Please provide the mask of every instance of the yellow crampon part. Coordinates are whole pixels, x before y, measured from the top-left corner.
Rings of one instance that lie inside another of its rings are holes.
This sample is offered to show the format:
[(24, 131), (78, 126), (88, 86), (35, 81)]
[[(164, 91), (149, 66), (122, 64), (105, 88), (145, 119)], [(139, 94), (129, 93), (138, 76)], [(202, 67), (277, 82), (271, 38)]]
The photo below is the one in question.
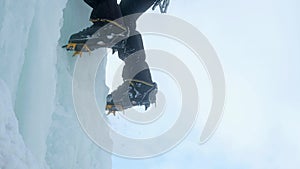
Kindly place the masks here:
[(76, 48), (77, 44), (75, 43), (69, 43), (68, 45), (67, 43), (66, 49), (69, 50), (74, 50)]
[(72, 56), (75, 57), (76, 55), (80, 55), (78, 56), (82, 57), (82, 51), (75, 51)]
[(85, 44), (83, 46), (84, 49), (90, 53), (91, 53), (91, 51), (89, 47)]
[[(81, 58), (83, 52), (82, 49), (84, 49), (84, 50), (89, 52), (90, 55), (91, 51), (89, 47), (85, 44), (79, 44), (82, 45), (84, 46), (82, 47), (81, 51), (75, 51), (73, 55), (72, 56), (80, 55)], [(66, 49), (69, 50), (75, 50), (77, 45), (79, 45), (76, 43), (68, 43), (70, 44), (66, 45)]]
[(115, 116), (117, 111), (115, 110), (111, 110), (113, 107), (117, 107), (115, 108), (119, 111), (124, 111), (123, 107), (120, 105), (106, 105), (106, 110), (109, 110), (107, 114), (108, 117), (109, 114), (113, 114)]
[(113, 114), (115, 116), (116, 115), (116, 111), (112, 111), (110, 110), (107, 114), (107, 116), (111, 114)]

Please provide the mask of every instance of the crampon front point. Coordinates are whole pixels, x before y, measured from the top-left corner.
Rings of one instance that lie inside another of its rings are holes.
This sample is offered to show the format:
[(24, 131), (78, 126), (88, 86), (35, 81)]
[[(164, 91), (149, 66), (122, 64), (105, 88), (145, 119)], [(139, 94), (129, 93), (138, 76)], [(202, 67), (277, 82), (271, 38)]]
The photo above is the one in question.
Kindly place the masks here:
[(106, 105), (106, 110), (108, 110), (108, 111), (107, 115), (113, 114), (115, 117), (116, 113), (116, 112), (120, 111), (124, 111), (125, 109), (120, 105)]
[(62, 46), (62, 48), (66, 48), (67, 51), (74, 51), (73, 57), (74, 56), (78, 55), (82, 56), (82, 53), (85, 52), (91, 53), (92, 51), (93, 50), (97, 48), (99, 48), (102, 46), (98, 45), (91, 45), (80, 43), (69, 43), (69, 44)]
[(107, 96), (106, 101), (107, 101), (106, 108), (108, 111), (107, 115), (111, 114), (115, 115), (116, 112), (121, 111), (137, 106), (143, 106), (145, 107), (145, 111), (149, 108), (152, 103), (156, 103), (157, 85), (156, 83), (149, 83), (134, 79), (126, 81), (114, 91), (110, 94)]

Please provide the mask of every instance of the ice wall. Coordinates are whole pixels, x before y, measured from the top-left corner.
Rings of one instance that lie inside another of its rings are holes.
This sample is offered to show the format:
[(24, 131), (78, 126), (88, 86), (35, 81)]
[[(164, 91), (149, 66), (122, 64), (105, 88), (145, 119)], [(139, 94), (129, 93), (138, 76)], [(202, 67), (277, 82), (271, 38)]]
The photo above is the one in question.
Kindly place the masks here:
[(57, 41), (60, 37), (60, 33), (59, 31), (60, 27), (59, 23), (63, 13), (62, 12), (66, 2), (62, 1), (36, 1), (35, 13), (31, 25), (29, 33), (27, 46), (25, 50), (25, 60), (22, 69), (19, 81), (15, 104), (15, 109), (19, 120), (20, 131), (24, 137), (24, 141), (41, 164), (41, 165), (46, 167), (47, 165), (44, 159), (47, 151), (46, 141), (50, 126), (52, 121), (51, 117), (54, 110), (55, 103), (54, 101), (56, 93), (55, 94), (56, 86), (56, 63), (57, 55), (56, 51), (57, 45)]
[[(67, 40), (71, 33), (77, 32), (85, 27), (90, 23), (88, 21), (90, 9), (82, 0), (46, 0), (40, 1), (34, 0), (22, 1), (20, 0), (14, 1), (5, 0), (0, 2), (0, 80), (2, 79), (0, 87), (0, 102), (1, 106), (0, 111), (0, 169), (21, 168), (51, 168), (55, 169), (59, 168), (63, 169), (100, 168), (102, 169), (111, 168), (111, 159), (110, 155), (104, 152), (98, 147), (93, 144), (84, 133), (80, 127), (74, 111), (72, 100), (72, 74), (76, 58), (72, 58), (70, 54), (60, 48)], [(106, 95), (107, 91), (104, 80), (105, 74), (105, 61), (100, 68), (103, 75), (99, 80), (103, 89), (101, 95)], [(105, 50), (100, 51), (104, 54)]]
[[(73, 106), (71, 89), (72, 83), (72, 76), (76, 59), (71, 57), (72, 53), (67, 53), (64, 49), (58, 48), (57, 77), (58, 82), (56, 91), (57, 95), (56, 100), (56, 108), (53, 114), (53, 121), (47, 143), (48, 144), (47, 161), (56, 162), (54, 163), (48, 163), (51, 168), (65, 168), (67, 169), (72, 168), (80, 169), (84, 168), (99, 169), (104, 169), (111, 168), (111, 159), (110, 155), (103, 151), (88, 139), (86, 135), (80, 127)], [(59, 40), (59, 47), (65, 44), (72, 33), (77, 32), (91, 24), (88, 19), (91, 9), (81, 1), (74, 1), (69, 0), (64, 11), (63, 21), (61, 31), (61, 36)], [(102, 95), (106, 96), (108, 91), (104, 81), (105, 75), (105, 68), (106, 60), (100, 66), (99, 75), (97, 81), (102, 81), (100, 83)], [(102, 50), (102, 54), (106, 51)], [(102, 100), (103, 104), (104, 100)]]
[(16, 118), (11, 100), (11, 93), (8, 88), (4, 81), (0, 79), (0, 137), (0, 169), (37, 169), (41, 168), (33, 156), (30, 151), (25, 145), (21, 135), (20, 135), (18, 127), (18, 122)]
[(7, 84), (12, 94), (12, 100), (15, 100), (16, 93), (18, 82), (22, 68), (25, 58), (25, 53), (28, 43), (29, 32), (35, 12), (36, 0), (20, 1), (22, 0), (13, 1), (5, 0), (1, 0), (0, 3), (0, 52), (0, 76)]

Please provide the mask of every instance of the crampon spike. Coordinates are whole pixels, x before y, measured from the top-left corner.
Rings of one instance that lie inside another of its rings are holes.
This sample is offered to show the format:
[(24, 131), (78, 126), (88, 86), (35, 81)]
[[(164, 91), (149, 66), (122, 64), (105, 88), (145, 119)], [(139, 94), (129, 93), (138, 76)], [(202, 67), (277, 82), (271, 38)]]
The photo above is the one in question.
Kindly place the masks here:
[(62, 47), (65, 48), (68, 50), (75, 50), (75, 49), (77, 45), (76, 43), (70, 43)]
[(125, 114), (124, 111), (125, 110), (122, 106), (118, 105), (106, 105), (106, 108), (104, 109), (108, 110), (108, 111), (107, 115), (112, 114), (115, 116), (116, 112), (119, 111), (123, 111), (123, 114)]
[(145, 112), (149, 107), (149, 105), (145, 105)]
[(88, 51), (90, 55), (91, 53), (91, 51), (89, 47), (88, 47), (85, 43), (83, 47), (86, 51)]
[(82, 52), (80, 51), (75, 51), (73, 55), (72, 54), (73, 57), (77, 55), (81, 55), (79, 56), (82, 57)]
[(107, 116), (111, 114), (113, 114), (115, 116), (116, 115), (116, 111), (109, 110), (109, 113), (108, 111)]

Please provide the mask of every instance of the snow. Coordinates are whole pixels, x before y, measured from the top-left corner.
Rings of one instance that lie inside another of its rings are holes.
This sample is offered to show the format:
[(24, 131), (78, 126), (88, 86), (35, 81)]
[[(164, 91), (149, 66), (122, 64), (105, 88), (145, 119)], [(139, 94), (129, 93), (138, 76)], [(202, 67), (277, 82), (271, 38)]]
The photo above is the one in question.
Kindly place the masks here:
[[(63, 169), (68, 168), (74, 169), (89, 168), (111, 168), (111, 156), (102, 150), (91, 141), (83, 131), (80, 126), (75, 113), (72, 100), (72, 75), (76, 59), (71, 57), (71, 53), (68, 53), (60, 47), (65, 44), (72, 33), (77, 32), (90, 24), (88, 20), (90, 12), (90, 8), (82, 1), (63, 0), (45, 1), (30, 0), (26, 1), (11, 1), (5, 0), (0, 2), (0, 79), (0, 168), (3, 169), (55, 169), (59, 168)], [(106, 62), (100, 66), (100, 72), (97, 79), (101, 88), (107, 89), (104, 82)], [(101, 54), (105, 54), (105, 50), (100, 50)], [(102, 95), (106, 95), (105, 91)]]

